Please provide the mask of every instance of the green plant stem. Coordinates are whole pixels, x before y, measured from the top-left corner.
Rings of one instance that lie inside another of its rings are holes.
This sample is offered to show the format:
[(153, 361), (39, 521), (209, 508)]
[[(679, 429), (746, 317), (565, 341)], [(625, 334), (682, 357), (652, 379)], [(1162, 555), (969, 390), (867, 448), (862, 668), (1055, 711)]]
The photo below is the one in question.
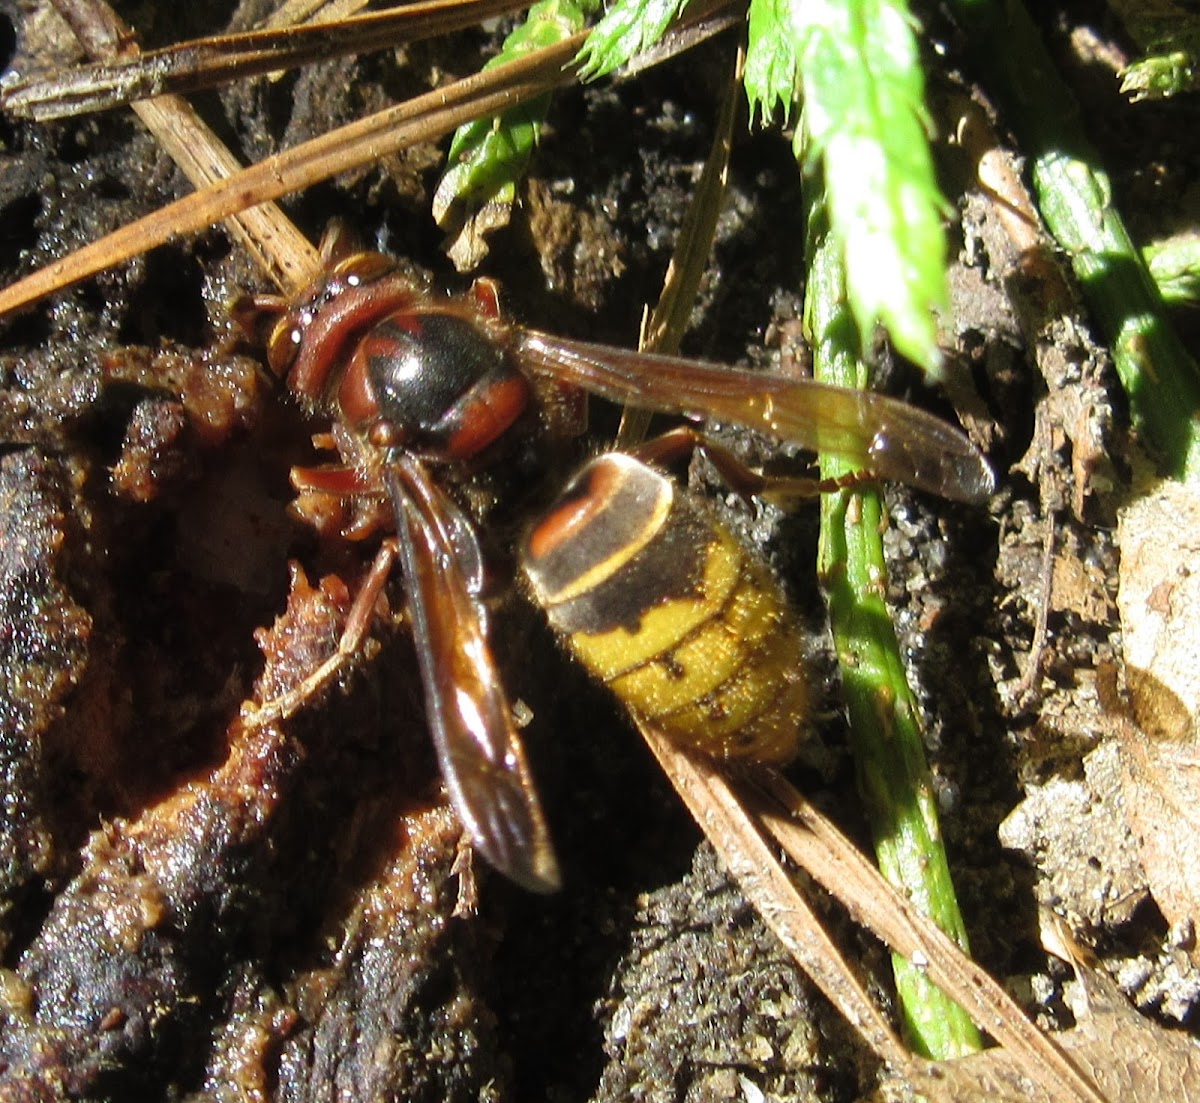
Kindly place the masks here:
[[(881, 872), (965, 949), (968, 944), (941, 839), (931, 778), (925, 758), (916, 702), (906, 677), (885, 599), (886, 575), (882, 542), (882, 508), (878, 489), (868, 488), (825, 495), (822, 500), (820, 563), (848, 711), (859, 778)], [(858, 358), (856, 331), (844, 296), (844, 272), (839, 251), (824, 228), (823, 212), (809, 208), (809, 272), (805, 310), (818, 380), (856, 388), (865, 384), (865, 369)], [(894, 956), (896, 983), (904, 1025), (914, 1047), (928, 1056), (944, 1060), (980, 1049), (980, 1037), (968, 1016), (923, 975), (918, 964)], [(823, 476), (845, 475), (850, 469), (845, 462), (822, 457)]]
[(1084, 136), (1071, 92), (1059, 77), (1036, 28), (1019, 0), (955, 0), (951, 7), (966, 30), (980, 74), (1029, 159), (1033, 187), (1045, 224), (1069, 257), (1088, 302), (1106, 336), (1122, 384), (1128, 395), (1134, 421), (1167, 476), (1190, 479), (1200, 473), (1200, 373), (1166, 316), (1160, 295), (1112, 202), (1110, 184), (1096, 152)]

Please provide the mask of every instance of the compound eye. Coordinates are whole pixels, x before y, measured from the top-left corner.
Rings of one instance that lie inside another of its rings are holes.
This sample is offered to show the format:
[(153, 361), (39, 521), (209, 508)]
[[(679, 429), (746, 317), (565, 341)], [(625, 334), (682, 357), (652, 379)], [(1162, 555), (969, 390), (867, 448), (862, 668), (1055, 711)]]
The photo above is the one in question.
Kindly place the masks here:
[(396, 270), (396, 263), (390, 258), (381, 254), (369, 252), (360, 252), (346, 258), (338, 263), (331, 272), (332, 279), (346, 286), (352, 287), (373, 282)]
[(296, 323), (293, 315), (288, 314), (273, 329), (267, 341), (266, 353), (268, 364), (274, 374), (280, 378), (284, 377), (297, 356), (303, 336), (301, 326)]

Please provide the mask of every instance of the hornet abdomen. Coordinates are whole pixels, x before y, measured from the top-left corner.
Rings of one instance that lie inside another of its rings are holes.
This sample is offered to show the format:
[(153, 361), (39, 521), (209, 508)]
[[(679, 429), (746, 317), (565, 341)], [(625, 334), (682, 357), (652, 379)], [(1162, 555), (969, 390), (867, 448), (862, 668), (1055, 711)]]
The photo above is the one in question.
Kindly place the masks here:
[(793, 757), (803, 731), (808, 707), (804, 647), (796, 620), (771, 570), (733, 537), (704, 504), (677, 487), (670, 479), (626, 453), (608, 453), (593, 460), (581, 470), (552, 509), (534, 527), (525, 542), (523, 564), (535, 594), (564, 643), (595, 677), (607, 685), (637, 716), (684, 744), (714, 757), (781, 762)]

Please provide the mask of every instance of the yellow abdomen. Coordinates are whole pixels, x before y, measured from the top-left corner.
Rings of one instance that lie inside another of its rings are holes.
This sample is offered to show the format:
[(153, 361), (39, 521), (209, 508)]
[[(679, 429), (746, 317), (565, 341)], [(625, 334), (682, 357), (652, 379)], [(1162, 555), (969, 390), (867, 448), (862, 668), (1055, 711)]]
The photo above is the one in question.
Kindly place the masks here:
[(667, 477), (624, 453), (600, 456), (583, 469), (551, 512), (537, 524), (526, 542), (524, 566), (537, 598), (566, 644), (593, 674), (611, 688), (634, 714), (682, 743), (717, 758), (744, 757), (766, 762), (783, 762), (794, 756), (807, 714), (808, 694), (800, 632), (781, 590), (767, 566), (744, 549), (702, 504), (681, 493)]

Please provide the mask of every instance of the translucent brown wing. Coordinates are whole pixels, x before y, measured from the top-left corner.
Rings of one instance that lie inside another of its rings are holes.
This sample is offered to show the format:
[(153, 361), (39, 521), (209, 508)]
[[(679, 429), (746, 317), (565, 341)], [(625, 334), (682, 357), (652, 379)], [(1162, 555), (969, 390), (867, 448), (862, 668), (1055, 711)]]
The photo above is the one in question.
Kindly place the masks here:
[(785, 377), (560, 338), (532, 330), (519, 330), (515, 338), (518, 354), (530, 368), (576, 384), (612, 400), (696, 418), (707, 417), (739, 423), (816, 451), (842, 456), (876, 478), (901, 482), (954, 499), (978, 504), (994, 490), (994, 476), (984, 457), (959, 429), (918, 408), (886, 396)]
[(400, 455), (385, 474), (395, 509), (410, 617), (426, 699), (427, 718), (451, 802), (477, 848), (492, 865), (519, 884), (535, 891), (551, 891), (560, 885), (558, 867), (543, 814), (487, 640), (484, 611), (469, 580), (480, 560), (474, 529), (416, 459)]

